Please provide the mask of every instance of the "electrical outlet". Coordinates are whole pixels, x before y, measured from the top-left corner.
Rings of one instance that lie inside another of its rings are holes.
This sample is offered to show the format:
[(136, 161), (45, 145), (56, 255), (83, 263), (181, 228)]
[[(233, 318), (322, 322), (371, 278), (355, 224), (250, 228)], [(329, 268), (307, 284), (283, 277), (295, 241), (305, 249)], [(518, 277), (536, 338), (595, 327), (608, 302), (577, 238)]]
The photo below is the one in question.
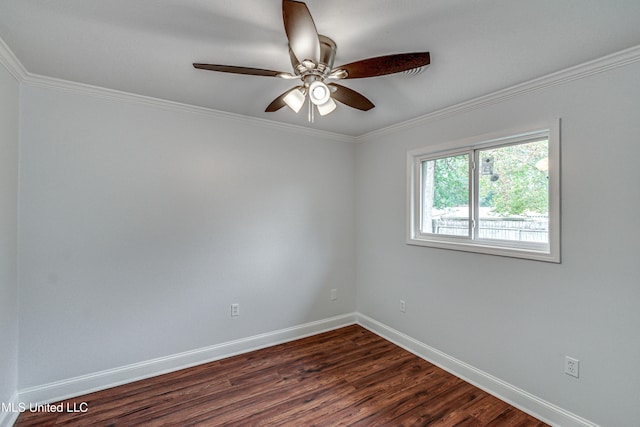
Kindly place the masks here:
[(400, 310), (402, 313), (406, 313), (406, 302), (404, 300), (400, 300)]
[(238, 303), (234, 303), (232, 304), (231, 305), (231, 315), (232, 317), (236, 317), (240, 315), (240, 310), (239, 305)]
[(577, 378), (579, 377), (579, 367), (580, 361), (571, 357), (567, 356), (565, 356), (565, 374), (573, 376)]
[(333, 301), (337, 300), (337, 289), (331, 289), (330, 292), (330, 297), (331, 301)]

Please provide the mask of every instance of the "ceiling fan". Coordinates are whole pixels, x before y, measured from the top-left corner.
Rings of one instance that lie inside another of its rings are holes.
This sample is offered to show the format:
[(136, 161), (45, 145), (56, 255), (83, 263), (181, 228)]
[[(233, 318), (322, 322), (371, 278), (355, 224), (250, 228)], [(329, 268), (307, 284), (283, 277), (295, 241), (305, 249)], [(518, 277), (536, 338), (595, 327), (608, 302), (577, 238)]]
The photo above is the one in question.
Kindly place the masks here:
[(289, 53), (293, 69), (292, 73), (237, 66), (195, 63), (194, 68), (221, 72), (261, 76), (276, 77), (286, 79), (300, 79), (301, 83), (279, 96), (266, 108), (265, 112), (275, 112), (286, 105), (297, 113), (301, 110), (307, 97), (309, 98), (309, 121), (313, 121), (315, 108), (322, 117), (336, 109), (336, 101), (365, 112), (374, 107), (373, 103), (360, 93), (334, 82), (336, 80), (372, 77), (402, 72), (412, 72), (430, 64), (430, 52), (421, 52), (394, 54), (366, 59), (333, 68), (337, 45), (330, 37), (318, 34), (312, 17), (304, 1), (283, 0), (282, 5), (285, 32), (289, 42)]

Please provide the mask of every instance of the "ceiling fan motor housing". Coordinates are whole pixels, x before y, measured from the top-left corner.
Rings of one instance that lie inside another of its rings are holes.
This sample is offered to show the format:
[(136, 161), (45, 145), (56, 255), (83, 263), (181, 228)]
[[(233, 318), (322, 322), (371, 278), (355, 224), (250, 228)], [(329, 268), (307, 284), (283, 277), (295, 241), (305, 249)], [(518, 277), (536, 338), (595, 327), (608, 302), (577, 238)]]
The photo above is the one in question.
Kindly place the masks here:
[(320, 62), (318, 66), (319, 71), (325, 74), (329, 73), (333, 67), (337, 46), (335, 42), (330, 38), (323, 35), (318, 35), (320, 44)]
[(333, 40), (326, 36), (322, 35), (317, 35), (320, 43), (320, 56), (318, 64), (312, 63), (312, 61), (305, 61), (299, 62), (290, 46), (289, 50), (290, 58), (295, 73), (304, 79), (307, 75), (312, 74), (323, 77), (329, 74), (333, 67), (337, 46)]

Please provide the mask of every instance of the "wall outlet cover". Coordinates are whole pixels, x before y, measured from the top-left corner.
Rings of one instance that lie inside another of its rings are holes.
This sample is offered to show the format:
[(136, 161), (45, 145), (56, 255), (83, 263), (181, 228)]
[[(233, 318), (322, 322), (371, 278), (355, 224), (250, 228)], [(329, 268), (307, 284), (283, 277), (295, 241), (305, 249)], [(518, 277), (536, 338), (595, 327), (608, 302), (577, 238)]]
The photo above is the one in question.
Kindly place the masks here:
[(239, 309), (239, 305), (238, 303), (234, 303), (232, 304), (231, 305), (231, 315), (232, 317), (236, 317), (240, 315)]
[(565, 373), (569, 375), (574, 377), (579, 378), (579, 369), (580, 361), (577, 359), (567, 356), (565, 356)]

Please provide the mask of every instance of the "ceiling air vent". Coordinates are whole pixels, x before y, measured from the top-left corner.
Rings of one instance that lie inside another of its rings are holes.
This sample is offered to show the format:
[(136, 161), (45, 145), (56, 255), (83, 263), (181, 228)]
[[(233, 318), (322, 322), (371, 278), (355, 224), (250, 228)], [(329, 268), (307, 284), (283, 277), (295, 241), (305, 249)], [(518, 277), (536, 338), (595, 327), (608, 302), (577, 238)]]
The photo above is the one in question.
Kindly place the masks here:
[(417, 67), (407, 70), (403, 71), (404, 74), (411, 76), (413, 76), (421, 73), (427, 67)]

